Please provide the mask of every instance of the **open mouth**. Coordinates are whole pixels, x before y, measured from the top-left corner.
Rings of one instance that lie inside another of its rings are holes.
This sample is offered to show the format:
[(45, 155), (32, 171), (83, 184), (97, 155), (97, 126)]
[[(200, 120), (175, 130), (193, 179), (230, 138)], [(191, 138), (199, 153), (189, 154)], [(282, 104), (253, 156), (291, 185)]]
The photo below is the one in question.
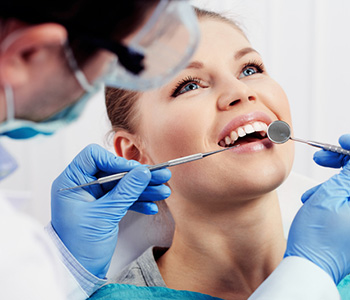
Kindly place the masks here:
[(264, 139), (267, 134), (267, 124), (263, 122), (257, 121), (259, 122), (254, 122), (241, 126), (230, 132), (230, 134), (221, 139), (218, 144), (222, 147), (229, 147), (238, 144), (242, 145)]

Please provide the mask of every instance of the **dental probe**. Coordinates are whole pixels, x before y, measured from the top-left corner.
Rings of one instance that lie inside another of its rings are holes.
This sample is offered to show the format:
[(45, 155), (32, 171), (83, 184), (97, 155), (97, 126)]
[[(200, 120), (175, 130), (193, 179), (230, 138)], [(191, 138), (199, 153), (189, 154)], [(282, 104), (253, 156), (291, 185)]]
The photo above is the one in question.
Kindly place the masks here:
[(273, 122), (268, 126), (267, 135), (270, 140), (275, 143), (284, 143), (290, 139), (299, 142), (307, 144), (311, 146), (321, 148), (325, 150), (337, 153), (346, 155), (350, 155), (350, 151), (342, 148), (342, 147), (329, 144), (323, 143), (291, 137), (291, 131), (290, 127), (286, 122), (277, 120)]
[[(148, 166), (146, 167), (151, 171), (152, 171), (164, 168), (186, 163), (204, 158), (211, 155), (231, 149), (239, 146), (240, 145), (235, 145), (233, 146), (218, 150), (204, 153), (199, 153), (167, 161), (167, 162), (162, 163), (154, 165)], [(59, 189), (58, 191), (61, 191), (74, 189), (88, 186), (98, 184), (103, 184), (109, 182), (118, 180), (124, 177), (129, 171), (125, 172), (124, 172), (111, 175), (104, 177), (98, 178), (98, 179), (88, 183), (72, 187)]]

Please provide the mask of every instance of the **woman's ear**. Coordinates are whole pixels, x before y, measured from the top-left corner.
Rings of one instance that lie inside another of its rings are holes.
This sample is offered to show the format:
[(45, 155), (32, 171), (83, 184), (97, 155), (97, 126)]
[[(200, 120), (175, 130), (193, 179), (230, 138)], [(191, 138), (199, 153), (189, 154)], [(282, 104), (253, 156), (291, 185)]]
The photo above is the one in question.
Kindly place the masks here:
[(147, 155), (144, 152), (140, 146), (140, 142), (139, 144), (135, 136), (127, 132), (123, 131), (117, 131), (119, 132), (115, 133), (114, 140), (114, 147), (117, 155), (125, 158), (129, 160), (135, 160), (143, 164), (149, 164), (150, 162)]
[(52, 61), (52, 53), (57, 54), (57, 49), (62, 50), (56, 46), (61, 47), (67, 39), (67, 31), (62, 25), (54, 23), (45, 23), (43, 24), (31, 26), (16, 30), (1, 42), (0, 49), (0, 82), (10, 84), (13, 86), (24, 84), (34, 80), (31, 75), (34, 68), (36, 70), (41, 67)]

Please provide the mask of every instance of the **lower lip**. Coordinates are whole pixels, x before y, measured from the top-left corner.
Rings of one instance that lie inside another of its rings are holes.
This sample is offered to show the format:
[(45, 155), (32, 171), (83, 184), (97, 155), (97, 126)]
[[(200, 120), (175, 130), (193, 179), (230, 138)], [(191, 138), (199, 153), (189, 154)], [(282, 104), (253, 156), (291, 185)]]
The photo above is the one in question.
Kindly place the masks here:
[(269, 149), (273, 147), (273, 142), (272, 142), (267, 138), (264, 139), (255, 141), (243, 144), (238, 144), (240, 145), (228, 151), (232, 151), (236, 153), (249, 153), (263, 151), (267, 149)]

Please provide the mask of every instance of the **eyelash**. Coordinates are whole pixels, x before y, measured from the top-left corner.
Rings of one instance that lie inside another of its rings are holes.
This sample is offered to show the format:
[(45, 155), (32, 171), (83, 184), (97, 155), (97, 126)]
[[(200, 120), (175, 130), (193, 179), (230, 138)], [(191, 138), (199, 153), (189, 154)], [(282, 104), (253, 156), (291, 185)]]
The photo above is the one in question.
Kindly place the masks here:
[(197, 77), (187, 76), (187, 77), (178, 82), (175, 87), (171, 93), (171, 97), (175, 98), (176, 97), (180, 94), (180, 92), (187, 84), (192, 83), (196, 83), (200, 85), (202, 84), (202, 80), (201, 79)]
[(244, 64), (244, 65), (241, 72), (242, 72), (249, 67), (253, 67), (256, 68), (258, 74), (259, 73), (264, 73), (265, 71), (265, 67), (263, 63), (256, 60), (252, 60), (254, 61), (249, 61), (248, 63)]
[[(192, 83), (196, 83), (200, 85), (202, 84), (202, 80), (201, 79), (197, 77), (187, 76), (187, 77), (178, 82), (173, 90), (172, 91), (170, 96), (174, 98), (180, 95), (180, 92), (187, 84)], [(259, 73), (264, 73), (265, 71), (265, 67), (263, 63), (255, 60), (253, 60), (243, 65), (241, 73), (246, 69), (249, 67), (252, 67), (256, 69), (258, 74)]]

